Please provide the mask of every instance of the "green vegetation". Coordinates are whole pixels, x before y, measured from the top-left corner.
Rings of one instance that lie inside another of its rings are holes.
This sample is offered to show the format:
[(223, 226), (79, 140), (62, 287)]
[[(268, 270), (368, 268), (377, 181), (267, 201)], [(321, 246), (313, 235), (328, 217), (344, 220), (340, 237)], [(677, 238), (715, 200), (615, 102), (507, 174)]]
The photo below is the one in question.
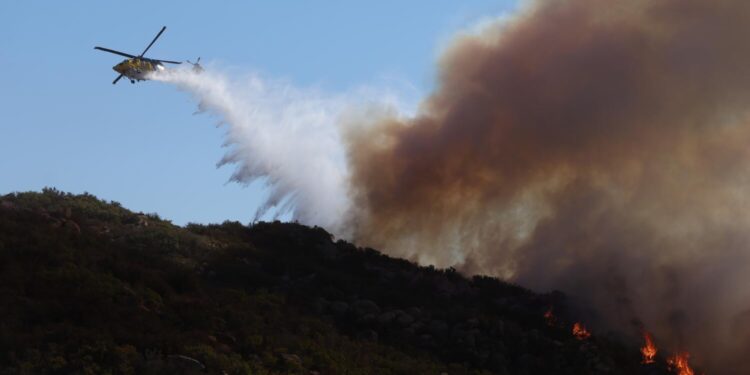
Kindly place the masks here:
[[(0, 374), (377, 374), (618, 374), (663, 373), (663, 369), (641, 367), (637, 348), (595, 336), (586, 342), (573, 339), (565, 322), (565, 297), (560, 293), (540, 295), (488, 277), (465, 278), (453, 270), (426, 268), (333, 239), (324, 229), (277, 222), (245, 226), (237, 222), (179, 227), (154, 215), (130, 212), (115, 202), (106, 203), (89, 194), (73, 195), (46, 188), (42, 193), (22, 193), (0, 196)], [(542, 315), (553, 305), (560, 322), (550, 326)]]

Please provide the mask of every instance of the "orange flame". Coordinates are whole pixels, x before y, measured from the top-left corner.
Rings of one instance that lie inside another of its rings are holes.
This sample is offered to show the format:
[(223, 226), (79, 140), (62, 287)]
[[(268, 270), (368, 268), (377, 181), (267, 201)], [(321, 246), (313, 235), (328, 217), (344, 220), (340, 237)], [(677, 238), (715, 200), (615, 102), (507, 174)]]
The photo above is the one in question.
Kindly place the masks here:
[(553, 313), (551, 308), (545, 312), (544, 317), (546, 321), (548, 326), (554, 326), (556, 322), (556, 318)]
[(658, 350), (653, 341), (652, 337), (650, 333), (644, 331), (645, 345), (641, 348), (641, 352), (643, 356), (642, 364), (651, 364), (655, 362), (654, 358)]
[(678, 353), (666, 359), (670, 369), (674, 371), (679, 375), (694, 375), (694, 371), (690, 367), (688, 363), (689, 353), (685, 352), (681, 352), (683, 353)]
[(581, 323), (577, 322), (573, 325), (572, 332), (573, 334), (577, 339), (582, 340), (588, 339), (591, 335), (591, 334)]

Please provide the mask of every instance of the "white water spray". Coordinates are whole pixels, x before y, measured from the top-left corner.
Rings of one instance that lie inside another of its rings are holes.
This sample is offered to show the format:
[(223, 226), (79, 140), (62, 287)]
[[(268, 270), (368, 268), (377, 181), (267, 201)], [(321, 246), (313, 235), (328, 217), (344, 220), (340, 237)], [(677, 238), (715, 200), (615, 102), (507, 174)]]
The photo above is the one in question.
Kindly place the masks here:
[(265, 182), (269, 195), (254, 215), (256, 220), (268, 214), (276, 218), (291, 213), (291, 219), (309, 225), (321, 226), (341, 237), (348, 237), (345, 220), (350, 204), (348, 189), (348, 170), (345, 158), (345, 151), (339, 135), (339, 121), (344, 112), (352, 110), (366, 101), (352, 97), (362, 98), (368, 95), (328, 96), (314, 90), (302, 90), (285, 83), (263, 79), (257, 75), (251, 75), (243, 79), (228, 80), (227, 76), (209, 70), (198, 74), (190, 69), (174, 69), (155, 74), (152, 79), (176, 85), (179, 89), (189, 92), (198, 102), (198, 113), (206, 112), (216, 115), (227, 129), (225, 145), (229, 149), (217, 166), (232, 164), (237, 166), (230, 180), (245, 184), (260, 180)]

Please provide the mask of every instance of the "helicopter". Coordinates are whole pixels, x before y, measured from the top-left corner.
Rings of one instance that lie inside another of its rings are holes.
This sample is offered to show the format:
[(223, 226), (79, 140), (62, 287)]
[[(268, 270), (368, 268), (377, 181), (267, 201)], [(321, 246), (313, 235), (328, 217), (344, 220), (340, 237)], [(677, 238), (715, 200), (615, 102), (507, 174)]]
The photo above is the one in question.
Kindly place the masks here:
[[(107, 48), (96, 46), (93, 48), (129, 58), (112, 67), (120, 75), (111, 83), (115, 84), (124, 76), (130, 79), (131, 83), (135, 83), (136, 81), (149, 80), (148, 75), (154, 72), (166, 70), (164, 63), (173, 64), (181, 64), (181, 62), (175, 61), (146, 58), (145, 54), (161, 35), (165, 31), (166, 27), (165, 25), (140, 55), (136, 56)], [(193, 65), (193, 69), (196, 71), (204, 69), (198, 63), (199, 59)]]

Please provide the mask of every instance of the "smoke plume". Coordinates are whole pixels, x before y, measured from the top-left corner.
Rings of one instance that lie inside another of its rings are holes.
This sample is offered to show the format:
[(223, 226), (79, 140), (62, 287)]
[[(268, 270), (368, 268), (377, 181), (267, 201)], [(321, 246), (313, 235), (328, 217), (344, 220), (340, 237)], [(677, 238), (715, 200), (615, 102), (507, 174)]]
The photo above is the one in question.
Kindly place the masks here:
[(417, 115), (405, 118), (386, 113), (347, 124), (345, 135), (350, 166), (354, 239), (396, 255), (439, 266), (455, 266), (470, 274), (480, 273), (504, 277), (539, 290), (559, 289), (572, 293), (599, 312), (599, 326), (626, 330), (631, 319), (638, 317), (670, 348), (695, 351), (693, 358), (715, 374), (750, 374), (750, 229), (750, 116), (750, 2), (735, 0), (673, 0), (609, 2), (595, 0), (535, 1), (513, 18), (492, 24), (478, 33), (459, 36), (441, 58), (437, 89), (423, 102)]
[(253, 77), (238, 81), (210, 72), (173, 71), (155, 77), (192, 93), (202, 110), (216, 114), (227, 127), (227, 154), (218, 164), (235, 164), (234, 180), (245, 184), (263, 178), (271, 193), (258, 214), (290, 212), (294, 220), (325, 227), (340, 236), (425, 264), (457, 267), (466, 273), (498, 276), (537, 290), (563, 289), (595, 312), (588, 324), (627, 332), (638, 318), (665, 349), (692, 351), (693, 358), (712, 374), (750, 374), (750, 205), (750, 42), (750, 2), (735, 0), (633, 0), (619, 3), (594, 0), (532, 1), (518, 14), (457, 37), (441, 57), (436, 89), (411, 116), (371, 94), (331, 96)]

